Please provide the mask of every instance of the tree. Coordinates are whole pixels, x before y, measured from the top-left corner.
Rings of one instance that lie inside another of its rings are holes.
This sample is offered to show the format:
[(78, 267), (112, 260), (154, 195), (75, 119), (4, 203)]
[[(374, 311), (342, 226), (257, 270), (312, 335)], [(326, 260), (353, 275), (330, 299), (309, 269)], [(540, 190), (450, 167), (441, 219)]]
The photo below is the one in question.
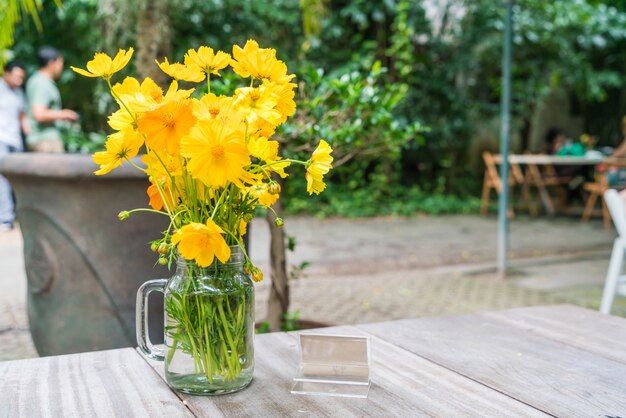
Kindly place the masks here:
[[(20, 22), (23, 16), (30, 16), (37, 29), (41, 32), (42, 28), (39, 13), (42, 9), (42, 5), (41, 0), (5, 0), (0, 5), (0, 66), (2, 66), (7, 58), (6, 53), (12, 46), (14, 42), (14, 29), (16, 24)], [(55, 0), (57, 7), (62, 7), (61, 0)]]

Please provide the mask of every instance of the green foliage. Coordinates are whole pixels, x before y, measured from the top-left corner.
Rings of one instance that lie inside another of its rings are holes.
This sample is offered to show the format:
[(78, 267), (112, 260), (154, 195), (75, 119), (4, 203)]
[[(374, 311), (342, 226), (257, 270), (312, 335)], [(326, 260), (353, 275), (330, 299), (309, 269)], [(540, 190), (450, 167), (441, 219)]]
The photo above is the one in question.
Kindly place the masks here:
[[(301, 329), (299, 324), (300, 314), (299, 310), (294, 312), (288, 312), (284, 313), (282, 317), (282, 321), (281, 330), (285, 332), (297, 331)], [(270, 327), (268, 321), (262, 321), (258, 326), (256, 330), (256, 334), (262, 334), (271, 332)]]
[[(14, 34), (15, 26), (21, 21), (23, 16), (29, 16), (34, 24), (38, 31), (42, 31), (42, 25), (39, 17), (39, 13), (42, 9), (42, 0), (3, 0), (0, 4), (0, 67), (4, 64), (7, 57), (7, 50), (14, 44)], [(62, 7), (61, 0), (55, 0), (56, 7)]]
[(94, 152), (103, 150), (106, 139), (106, 135), (95, 132), (86, 133), (77, 125), (72, 125), (71, 127), (61, 130), (62, 139), (67, 152), (72, 153), (91, 154)]
[(449, 194), (426, 192), (415, 186), (410, 187), (397, 184), (386, 188), (377, 188), (373, 187), (357, 189), (351, 189), (345, 185), (334, 182), (315, 200), (306, 199), (300, 195), (305, 186), (302, 181), (297, 187), (300, 194), (293, 193), (286, 201), (286, 210), (291, 213), (305, 213), (323, 218), (336, 216), (345, 217), (396, 216), (409, 216), (419, 213), (432, 215), (454, 213), (478, 213), (480, 206), (480, 199), (472, 196), (460, 197)]
[[(426, 9), (423, 2), (412, 0), (275, 0), (262, 2), (246, 0), (179, 0), (170, 15), (174, 59), (181, 59), (186, 50), (204, 43), (224, 50), (253, 36), (263, 45), (271, 45), (298, 76), (297, 116), (279, 134), (292, 155), (302, 156), (311, 152), (321, 137), (335, 147), (335, 170), (328, 179), (328, 190), (318, 198), (326, 214), (424, 211), (473, 210), (473, 201), (465, 196), (477, 195), (483, 176), (468, 162), (472, 138), (486, 123), (497, 120), (499, 110), (503, 16), (503, 0), (451, 0), (439, 3), (438, 14)], [(615, 145), (618, 138), (618, 121), (626, 109), (625, 77), (626, 47), (626, 2), (622, 0), (516, 0), (514, 9), (513, 88), (514, 127), (526, 146), (536, 106), (549, 90), (557, 87), (571, 94), (574, 112), (583, 122), (583, 129), (597, 136), (601, 145)], [(69, 64), (83, 65), (97, 48), (111, 51), (113, 45), (126, 47), (132, 44), (137, 23), (136, 11), (123, 0), (111, 0), (114, 13), (107, 12), (98, 0), (65, 0), (61, 11), (49, 0), (40, 13), (43, 35), (27, 25), (17, 25), (15, 55), (34, 69), (34, 51), (44, 43), (61, 48)], [(84, 130), (108, 132), (104, 116), (109, 109), (101, 88), (66, 71), (60, 84), (65, 104), (80, 111)], [(290, 210), (302, 210), (298, 195), (304, 188), (301, 179), (289, 179), (287, 204)], [(211, 84), (217, 92), (233, 88), (228, 77)], [(430, 195), (434, 203), (420, 205)], [(391, 199), (401, 200), (396, 209)]]
[[(322, 70), (311, 67), (306, 68), (297, 76), (301, 84), (298, 101), (299, 107), (296, 117), (286, 124), (279, 135), (288, 146), (286, 150), (291, 153), (290, 157), (304, 157), (312, 152), (322, 137), (333, 147), (334, 168), (329, 177), (329, 183), (346, 185), (350, 190), (365, 190), (373, 196), (379, 195), (379, 191), (400, 180), (400, 172), (393, 168), (400, 163), (403, 150), (412, 142), (420, 142), (425, 129), (418, 121), (409, 121), (396, 111), (407, 93), (407, 86), (399, 83), (387, 85), (383, 82), (386, 72), (378, 61), (369, 68), (340, 71), (325, 76)], [(295, 190), (291, 185), (301, 180), (291, 176), (288, 180), (287, 190)], [(294, 198), (299, 193), (293, 193), (287, 200)]]

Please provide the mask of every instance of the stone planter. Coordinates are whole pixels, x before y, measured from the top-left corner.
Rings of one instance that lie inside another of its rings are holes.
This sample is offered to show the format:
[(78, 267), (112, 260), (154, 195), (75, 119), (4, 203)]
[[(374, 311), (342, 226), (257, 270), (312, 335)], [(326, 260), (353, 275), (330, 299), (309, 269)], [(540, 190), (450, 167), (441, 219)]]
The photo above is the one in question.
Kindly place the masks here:
[[(114, 348), (135, 345), (135, 294), (140, 285), (148, 279), (170, 277), (166, 267), (155, 265), (157, 258), (149, 249), (148, 242), (158, 237), (167, 225), (167, 218), (156, 214), (136, 213), (125, 221), (118, 220), (117, 215), (120, 211), (146, 206), (148, 181), (141, 173), (131, 167), (122, 167), (103, 177), (92, 174), (97, 167), (86, 155), (19, 153), (9, 155), (0, 162), (0, 172), (11, 181), (17, 201), (16, 212), (24, 239), (24, 254), (28, 285), (28, 311), (31, 333), (39, 355), (51, 355)], [(153, 342), (161, 341), (163, 333), (162, 315), (153, 314), (154, 321), (149, 328)], [(163, 312), (162, 300), (156, 297), (151, 300), (150, 311)]]

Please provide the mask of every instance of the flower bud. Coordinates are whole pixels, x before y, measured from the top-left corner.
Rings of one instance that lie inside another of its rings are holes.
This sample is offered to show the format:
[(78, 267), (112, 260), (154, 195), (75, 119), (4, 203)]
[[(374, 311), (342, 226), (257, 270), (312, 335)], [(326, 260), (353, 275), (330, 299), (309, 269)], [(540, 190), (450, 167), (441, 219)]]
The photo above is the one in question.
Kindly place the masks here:
[(166, 257), (165, 256), (161, 256), (160, 258), (159, 256), (158, 263), (161, 265), (167, 265), (168, 263), (168, 261)]
[(169, 249), (169, 245), (164, 242), (162, 242), (158, 247), (158, 252), (161, 254), (167, 254), (167, 253)]
[(251, 276), (251, 277), (255, 282), (259, 282), (263, 280), (263, 274), (261, 270), (255, 266), (249, 261), (245, 263), (244, 267), (244, 271)]
[(246, 223), (250, 223), (253, 219), (253, 214), (249, 213), (247, 213), (243, 215), (242, 220)]
[(118, 213), (118, 218), (119, 220), (123, 220), (127, 219), (130, 215), (131, 214), (127, 211), (122, 211)]
[(262, 271), (258, 268), (257, 267), (253, 267), (253, 270), (251, 274), (254, 282), (259, 282), (263, 280), (263, 275)]
[(157, 242), (153, 242), (150, 246), (151, 251), (156, 252), (157, 252), (159, 246), (158, 246)]
[(280, 194), (281, 190), (281, 187), (279, 183), (275, 181), (271, 181), (268, 185), (268, 193), (272, 195), (276, 195)]
[(279, 228), (283, 227), (284, 225), (284, 220), (281, 218), (276, 218), (274, 221), (275, 226)]

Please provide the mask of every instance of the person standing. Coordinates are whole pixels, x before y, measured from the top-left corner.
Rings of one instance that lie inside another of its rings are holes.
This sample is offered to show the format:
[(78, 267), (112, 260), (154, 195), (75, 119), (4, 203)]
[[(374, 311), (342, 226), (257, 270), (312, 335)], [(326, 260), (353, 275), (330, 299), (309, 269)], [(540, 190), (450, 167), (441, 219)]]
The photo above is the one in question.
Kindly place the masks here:
[(26, 92), (28, 103), (28, 117), (31, 130), (27, 138), (27, 147), (30, 151), (52, 153), (64, 153), (64, 147), (59, 128), (59, 123), (66, 122), (76, 122), (80, 118), (75, 111), (62, 108), (60, 94), (55, 82), (61, 75), (64, 63), (61, 53), (54, 48), (45, 46), (40, 48), (37, 55), (39, 70), (29, 78), (26, 87)]
[[(24, 67), (19, 63), (13, 61), (6, 63), (0, 82), (0, 159), (10, 153), (23, 151), (22, 132), (27, 134), (29, 129), (25, 113), (26, 107), (24, 94), (21, 88), (24, 82), (26, 73)], [(0, 231), (8, 231), (12, 229), (15, 218), (13, 196), (9, 182), (4, 176), (0, 176)]]

